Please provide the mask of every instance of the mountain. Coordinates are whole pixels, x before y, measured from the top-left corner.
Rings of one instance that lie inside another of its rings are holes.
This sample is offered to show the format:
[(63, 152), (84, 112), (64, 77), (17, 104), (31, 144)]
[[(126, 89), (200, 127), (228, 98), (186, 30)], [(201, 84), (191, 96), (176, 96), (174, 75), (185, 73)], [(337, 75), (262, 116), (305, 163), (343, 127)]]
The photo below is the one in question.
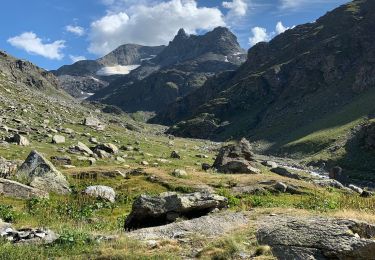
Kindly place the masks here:
[(164, 49), (164, 46), (158, 46), (152, 47), (133, 44), (124, 44), (103, 57), (96, 60), (85, 60), (79, 61), (71, 65), (66, 65), (52, 72), (58, 77), (60, 86), (73, 96), (80, 98), (85, 98), (89, 96), (88, 93), (92, 94), (99, 90), (108, 86), (110, 82), (120, 75), (128, 74), (132, 70), (138, 67), (146, 60), (153, 58)]
[(338, 163), (352, 170), (365, 170), (375, 166), (368, 161), (372, 154), (361, 152), (361, 158), (354, 165), (346, 150), (350, 142), (354, 138), (360, 127), (373, 117), (375, 110), (375, 36), (372, 32), (375, 25), (375, 1), (357, 0), (333, 10), (314, 22), (298, 26), (276, 37), (268, 43), (260, 43), (249, 50), (247, 61), (236, 72), (225, 72), (207, 81), (205, 85), (182, 99), (170, 105), (156, 116), (150, 122), (173, 125), (169, 130), (171, 134), (188, 137), (217, 139), (222, 140), (244, 136), (248, 136), (255, 142), (259, 142), (261, 150), (302, 158), (311, 163), (331, 165)]
[(143, 111), (158, 111), (168, 104), (179, 98), (183, 97), (202, 86), (206, 80), (217, 73), (238, 68), (245, 60), (244, 50), (239, 46), (236, 36), (226, 28), (222, 27), (218, 27), (204, 35), (189, 35), (182, 29), (180, 29), (174, 39), (154, 58), (147, 61), (128, 75), (119, 78), (115, 80), (106, 88), (98, 92), (89, 99), (117, 106), (128, 112)]

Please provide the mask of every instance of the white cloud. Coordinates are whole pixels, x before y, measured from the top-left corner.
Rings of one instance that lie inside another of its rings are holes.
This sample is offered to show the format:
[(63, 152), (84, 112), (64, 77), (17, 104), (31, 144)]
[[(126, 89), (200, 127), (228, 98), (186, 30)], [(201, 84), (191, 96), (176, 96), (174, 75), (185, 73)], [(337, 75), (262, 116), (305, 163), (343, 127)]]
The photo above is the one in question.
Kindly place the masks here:
[(266, 32), (268, 31), (264, 28), (260, 27), (255, 27), (251, 29), (253, 36), (249, 38), (249, 42), (251, 46), (252, 46), (260, 42), (265, 42), (270, 40), (271, 39), (271, 35)]
[(73, 63), (78, 62), (76, 61), (86, 60), (86, 57), (85, 56), (81, 56), (69, 55), (69, 57)]
[(36, 34), (32, 32), (24, 32), (23, 34), (8, 39), (7, 42), (13, 46), (22, 49), (31, 54), (34, 54), (42, 56), (46, 58), (53, 59), (61, 60), (64, 56), (61, 51), (65, 46), (65, 41), (61, 40), (58, 40), (51, 43), (43, 43), (42, 39), (38, 38)]
[(259, 27), (255, 27), (251, 29), (252, 35), (249, 39), (249, 44), (252, 46), (260, 42), (267, 42), (271, 40), (274, 37), (285, 32), (286, 30), (290, 29), (289, 27), (285, 27), (282, 23), (281, 21), (277, 23), (275, 27), (275, 31), (273, 31), (269, 33), (267, 32), (266, 28)]
[(83, 36), (85, 33), (85, 31), (83, 27), (77, 26), (69, 25), (65, 27), (65, 30), (78, 36)]
[(248, 7), (247, 3), (243, 0), (234, 0), (231, 2), (224, 1), (222, 4), (223, 7), (228, 9), (230, 10), (228, 14), (228, 16), (239, 16), (241, 17), (246, 15)]
[(334, 3), (337, 4), (342, 4), (348, 2), (345, 0), (313, 0), (315, 1), (309, 0), (279, 0), (281, 9), (300, 10), (301, 8), (305, 8), (313, 6), (317, 6), (321, 5)]
[(198, 7), (196, 0), (168, 0), (170, 1), (156, 3), (152, 5), (138, 4), (132, 5), (119, 12), (108, 12), (107, 15), (92, 23), (89, 37), (90, 41), (89, 51), (96, 54), (101, 55), (108, 53), (120, 45), (126, 43), (134, 43), (146, 45), (156, 45), (167, 44), (174, 36), (180, 28), (184, 28), (186, 32), (191, 34), (195, 33), (199, 30), (210, 30), (218, 26), (226, 26), (224, 17), (221, 11), (217, 8)]
[(285, 27), (280, 20), (277, 24), (275, 30), (276, 28), (276, 33), (277, 35), (283, 33), (287, 30), (291, 28), (287, 27)]

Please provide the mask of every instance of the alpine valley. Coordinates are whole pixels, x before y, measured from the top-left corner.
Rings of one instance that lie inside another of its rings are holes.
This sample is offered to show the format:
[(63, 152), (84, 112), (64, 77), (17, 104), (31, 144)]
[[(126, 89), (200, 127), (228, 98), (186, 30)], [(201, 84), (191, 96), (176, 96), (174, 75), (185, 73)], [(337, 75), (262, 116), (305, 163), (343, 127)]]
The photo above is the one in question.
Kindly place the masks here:
[(174, 33), (174, 38), (167, 45), (147, 46), (127, 42), (97, 60), (81, 60), (49, 72), (28, 61), (14, 57), (11, 53), (0, 51), (0, 259), (286, 259), (364, 259), (374, 259), (375, 241), (375, 0), (354, 0), (329, 12), (315, 21), (287, 29), (269, 41), (259, 42), (246, 51), (230, 28), (220, 26), (195, 35), (182, 28)]

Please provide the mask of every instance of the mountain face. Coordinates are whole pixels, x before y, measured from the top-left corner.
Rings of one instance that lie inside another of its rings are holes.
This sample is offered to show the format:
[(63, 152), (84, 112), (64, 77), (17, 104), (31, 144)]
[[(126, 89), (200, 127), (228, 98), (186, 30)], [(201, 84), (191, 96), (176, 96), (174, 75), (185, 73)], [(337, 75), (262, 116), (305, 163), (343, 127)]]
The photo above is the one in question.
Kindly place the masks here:
[(5, 52), (0, 51), (0, 72), (12, 82), (26, 85), (26, 86), (34, 88), (45, 91), (48, 90), (57, 90), (58, 86), (56, 77), (52, 74), (32, 64), (31, 62), (15, 58)]
[(175, 37), (164, 50), (154, 58), (145, 62), (142, 66), (136, 69), (129, 74), (114, 81), (106, 88), (94, 95), (91, 99), (117, 106), (128, 112), (143, 111), (158, 111), (165, 106), (179, 98), (183, 97), (202, 86), (207, 79), (220, 72), (236, 69), (243, 62), (245, 57), (244, 52), (239, 45), (235, 36), (227, 28), (219, 27), (204, 35), (187, 35), (181, 28)]
[(290, 133), (327, 115), (336, 111), (349, 103), (358, 96), (374, 89), (375, 85), (375, 51), (373, 47), (375, 36), (371, 31), (375, 24), (375, 1), (354, 1), (327, 14), (315, 22), (299, 26), (285, 32), (268, 43), (260, 43), (249, 50), (247, 61), (234, 73), (225, 73), (210, 80), (200, 89), (171, 105), (151, 121), (166, 124), (173, 124), (184, 121), (170, 129), (172, 133), (195, 137), (202, 137), (202, 135), (189, 132), (187, 128), (195, 128), (188, 124), (207, 124), (207, 120), (211, 122), (212, 128), (205, 132), (203, 137), (221, 137), (240, 136), (244, 134), (253, 135), (258, 138), (278, 139), (281, 135), (287, 137)]
[(99, 90), (108, 86), (110, 82), (117, 78), (120, 75), (128, 74), (132, 70), (140, 66), (145, 61), (154, 57), (164, 49), (164, 46), (158, 46), (152, 47), (133, 44), (124, 44), (105, 56), (96, 60), (85, 60), (79, 61), (71, 65), (66, 65), (53, 72), (58, 77), (60, 86), (70, 94), (75, 97), (81, 98), (85, 98)]
[[(338, 8), (322, 17), (315, 22), (298, 26), (278, 36), (268, 43), (260, 43), (249, 50), (247, 61), (236, 72), (225, 72), (207, 81), (201, 88), (172, 104), (158, 114), (151, 122), (172, 125), (168, 132), (178, 136), (224, 140), (231, 138), (246, 136), (260, 144), (259, 149), (270, 152), (277, 152), (283, 155), (300, 157), (309, 155), (312, 163), (337, 164), (356, 170), (375, 167), (368, 159), (371, 155), (359, 148), (362, 141), (355, 137), (360, 127), (373, 117), (375, 109), (375, 34), (371, 32), (375, 26), (375, 1), (357, 0)], [(357, 149), (353, 150), (351, 142), (358, 139)]]

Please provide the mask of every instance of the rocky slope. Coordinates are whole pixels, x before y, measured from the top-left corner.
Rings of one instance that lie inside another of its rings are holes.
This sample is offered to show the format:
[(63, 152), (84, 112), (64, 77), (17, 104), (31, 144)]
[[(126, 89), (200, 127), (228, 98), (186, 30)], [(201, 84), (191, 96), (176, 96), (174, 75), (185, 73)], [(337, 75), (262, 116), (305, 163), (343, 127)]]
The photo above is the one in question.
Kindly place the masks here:
[(146, 111), (158, 111), (166, 105), (181, 97), (183, 97), (202, 86), (208, 78), (219, 72), (236, 69), (244, 60), (244, 52), (239, 45), (235, 36), (227, 28), (219, 27), (204, 35), (187, 35), (182, 28), (176, 36), (163, 51), (154, 58), (145, 63), (139, 68), (133, 71), (127, 76), (118, 79), (112, 82), (109, 87), (98, 93), (91, 99), (118, 106), (127, 111), (134, 112), (139, 110)]
[(145, 61), (154, 57), (164, 49), (164, 46), (158, 46), (152, 47), (133, 44), (124, 44), (103, 57), (96, 60), (85, 60), (79, 61), (71, 65), (66, 65), (53, 72), (58, 77), (60, 86), (70, 94), (75, 97), (84, 98), (88, 97), (87, 93), (94, 93), (99, 90), (108, 86), (109, 82), (113, 81), (117, 77), (115, 76), (129, 73), (130, 71), (139, 66)]
[[(268, 43), (260, 43), (249, 50), (247, 62), (234, 73), (224, 73), (210, 80), (200, 89), (171, 105), (151, 121), (166, 124), (175, 124), (169, 132), (176, 135), (191, 137), (224, 139), (233, 137), (248, 136), (255, 140), (269, 143), (267, 149), (273, 151), (283, 148), (286, 153), (291, 151), (295, 154), (313, 154), (331, 146), (334, 142), (341, 147), (347, 140), (337, 138), (349, 133), (353, 127), (368, 119), (375, 109), (375, 83), (374, 73), (375, 69), (375, 51), (373, 47), (375, 38), (371, 31), (375, 24), (375, 1), (357, 0), (333, 10), (314, 22), (298, 26), (278, 36)], [(321, 133), (317, 139), (316, 133)]]

